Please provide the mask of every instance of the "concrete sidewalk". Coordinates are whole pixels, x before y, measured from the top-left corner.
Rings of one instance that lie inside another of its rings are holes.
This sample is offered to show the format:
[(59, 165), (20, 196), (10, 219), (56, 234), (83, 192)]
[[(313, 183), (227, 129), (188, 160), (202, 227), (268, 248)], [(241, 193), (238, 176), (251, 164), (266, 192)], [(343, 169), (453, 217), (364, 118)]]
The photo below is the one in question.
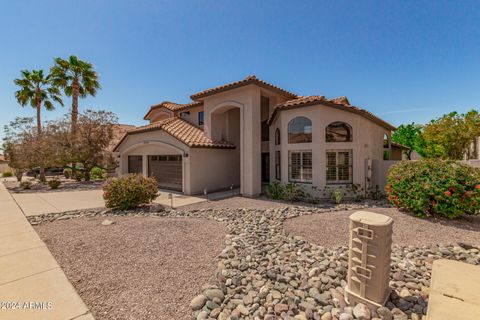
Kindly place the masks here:
[(0, 302), (0, 319), (5, 320), (15, 319), (74, 320), (90, 320), (94, 319), (87, 307), (68, 280), (62, 270), (45, 245), (28, 222), (22, 212), (4, 186), (0, 183)]
[[(12, 195), (15, 200), (21, 208), (26, 216), (39, 215), (49, 213), (55, 213), (76, 210), (104, 207), (105, 204), (102, 196), (103, 190), (89, 190), (87, 191), (69, 191), (26, 193), (18, 193)], [(173, 204), (175, 208), (178, 207), (206, 201), (205, 198), (189, 196), (178, 193), (172, 193), (173, 197)], [(170, 208), (171, 201), (168, 197), (168, 191), (160, 191), (160, 195), (154, 202)]]

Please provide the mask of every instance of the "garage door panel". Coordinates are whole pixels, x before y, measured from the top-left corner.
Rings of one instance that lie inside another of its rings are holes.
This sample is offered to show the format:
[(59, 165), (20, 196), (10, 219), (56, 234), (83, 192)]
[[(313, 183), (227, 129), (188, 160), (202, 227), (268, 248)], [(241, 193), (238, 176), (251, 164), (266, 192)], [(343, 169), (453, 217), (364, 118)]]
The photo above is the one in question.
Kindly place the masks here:
[(182, 155), (150, 155), (149, 158), (149, 176), (152, 176), (156, 178), (159, 188), (171, 189), (175, 190), (182, 191)]

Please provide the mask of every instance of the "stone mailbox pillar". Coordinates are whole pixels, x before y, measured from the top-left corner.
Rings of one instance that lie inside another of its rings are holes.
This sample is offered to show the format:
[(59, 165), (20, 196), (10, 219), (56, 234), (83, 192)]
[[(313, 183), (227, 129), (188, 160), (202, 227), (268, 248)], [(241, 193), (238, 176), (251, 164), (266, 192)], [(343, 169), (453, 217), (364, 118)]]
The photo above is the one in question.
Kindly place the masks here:
[(384, 215), (362, 211), (358, 211), (350, 216), (350, 226), (349, 257), (347, 286), (345, 290), (345, 298), (349, 304), (363, 303), (368, 306), (377, 308), (384, 305), (390, 294), (389, 281), (391, 255), (392, 233), (393, 219)]

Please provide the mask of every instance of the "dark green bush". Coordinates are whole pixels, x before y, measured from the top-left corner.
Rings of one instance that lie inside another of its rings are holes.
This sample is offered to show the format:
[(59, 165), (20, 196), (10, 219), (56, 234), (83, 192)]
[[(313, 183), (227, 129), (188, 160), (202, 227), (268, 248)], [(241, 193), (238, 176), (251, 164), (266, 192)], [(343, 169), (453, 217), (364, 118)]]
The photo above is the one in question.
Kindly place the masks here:
[(10, 171), (5, 171), (4, 173), (3, 171), (2, 177), (12, 177), (13, 175), (14, 174)]
[(266, 191), (267, 197), (273, 199), (278, 200), (283, 199), (284, 193), (284, 186), (278, 181), (273, 181), (266, 186)]
[(421, 160), (419, 161), (404, 161), (392, 166), (388, 172), (386, 190), (389, 202), (397, 207), (405, 209), (418, 216), (424, 217), (437, 215), (449, 218), (455, 218), (466, 214), (471, 215), (480, 213), (480, 169), (456, 162), (435, 160)]
[(60, 187), (61, 181), (59, 179), (55, 178), (52, 179), (47, 182), (50, 188), (53, 189), (58, 189), (59, 185)]
[(95, 167), (91, 169), (90, 173), (91, 179), (96, 180), (106, 179), (107, 177), (107, 172), (106, 170), (99, 167)]
[(131, 174), (107, 180), (103, 187), (103, 196), (107, 208), (111, 208), (125, 210), (131, 209), (143, 204), (151, 203), (157, 197), (158, 189), (155, 178), (147, 178), (141, 175), (135, 174)]

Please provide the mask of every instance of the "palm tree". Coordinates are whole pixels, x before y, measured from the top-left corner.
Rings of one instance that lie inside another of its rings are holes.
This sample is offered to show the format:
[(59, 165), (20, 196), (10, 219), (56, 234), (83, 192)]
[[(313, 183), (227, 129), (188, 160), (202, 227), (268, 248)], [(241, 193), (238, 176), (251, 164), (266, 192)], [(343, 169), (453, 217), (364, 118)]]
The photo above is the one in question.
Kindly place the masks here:
[(78, 111), (78, 101), (79, 97), (84, 98), (89, 95), (94, 96), (100, 87), (98, 80), (98, 76), (91, 63), (84, 61), (73, 55), (72, 55), (66, 60), (59, 58), (54, 58), (55, 64), (51, 69), (51, 73), (54, 84), (62, 88), (67, 96), (72, 97), (71, 134), (75, 134), (77, 125)]
[[(15, 85), (20, 86), (19, 90), (15, 92), (15, 97), (21, 106), (31, 105), (32, 107), (36, 108), (37, 114), (36, 121), (37, 119), (37, 136), (39, 140), (42, 134), (41, 117), (41, 112), (42, 104), (46, 110), (52, 110), (55, 108), (53, 104), (52, 100), (63, 106), (63, 102), (61, 98), (60, 90), (52, 82), (51, 75), (44, 76), (43, 70), (34, 70), (30, 71), (26, 70), (21, 70), (21, 78), (14, 80)], [(45, 181), (44, 167), (40, 165), (40, 180)]]

